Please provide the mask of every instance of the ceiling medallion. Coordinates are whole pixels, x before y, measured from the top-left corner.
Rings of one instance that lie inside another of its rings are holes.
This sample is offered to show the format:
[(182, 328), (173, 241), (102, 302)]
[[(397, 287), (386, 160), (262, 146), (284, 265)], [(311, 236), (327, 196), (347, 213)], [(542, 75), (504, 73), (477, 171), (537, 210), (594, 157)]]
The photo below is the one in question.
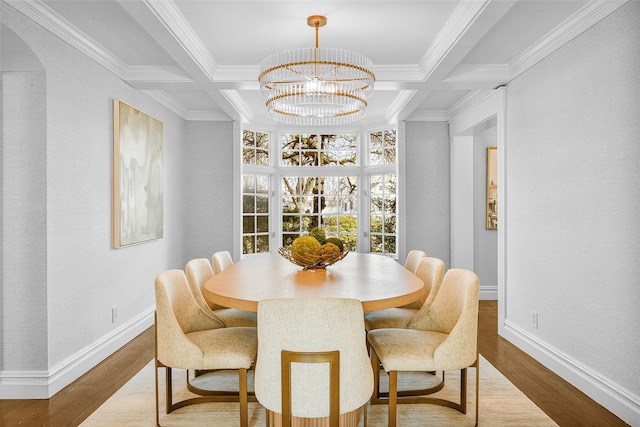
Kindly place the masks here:
[(319, 28), (327, 24), (327, 20), (324, 16), (314, 15), (307, 19), (308, 25), (315, 28), (316, 36), (315, 48), (301, 48), (274, 53), (263, 60), (259, 77), (261, 92), (265, 98), (269, 117), (279, 122), (298, 125), (334, 125), (354, 122), (364, 117), (367, 100), (373, 93), (375, 77), (372, 71), (373, 63), (367, 56), (339, 49), (318, 47), (318, 38)]

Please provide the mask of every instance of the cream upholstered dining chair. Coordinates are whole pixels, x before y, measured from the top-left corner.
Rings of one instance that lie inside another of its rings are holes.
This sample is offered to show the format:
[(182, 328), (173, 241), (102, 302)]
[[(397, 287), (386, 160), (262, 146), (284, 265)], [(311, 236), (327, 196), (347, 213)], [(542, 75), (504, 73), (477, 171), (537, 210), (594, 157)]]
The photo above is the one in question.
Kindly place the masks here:
[(212, 258), (213, 271), (216, 275), (220, 273), (233, 264), (233, 260), (230, 253), (227, 251), (220, 251), (213, 253)]
[(256, 399), (265, 407), (267, 414), (267, 426), (282, 419), (282, 427), (291, 426), (291, 417), (320, 419), (329, 416), (330, 426), (337, 427), (339, 417), (347, 425), (357, 425), (361, 409), (364, 405), (364, 422), (366, 426), (366, 405), (373, 392), (373, 375), (366, 347), (362, 305), (358, 300), (337, 298), (296, 299), (269, 299), (260, 301), (258, 305), (258, 358), (255, 366), (254, 383)]
[[(476, 404), (475, 423), (478, 424), (479, 376), (478, 349), (477, 339), (478, 325), (479, 280), (476, 274), (471, 271), (462, 269), (450, 269), (446, 273), (439, 291), (429, 309), (413, 317), (406, 328), (392, 328), (371, 330), (368, 334), (368, 339), (371, 349), (371, 362), (373, 367), (379, 367), (380, 363), (389, 376), (388, 409), (388, 426), (392, 427), (396, 425), (396, 403), (428, 403), (441, 405), (453, 408), (466, 414), (466, 405), (467, 367), (476, 367)], [(460, 403), (446, 400), (431, 396), (398, 396), (397, 387), (398, 372), (435, 371), (448, 371), (461, 369), (460, 396)], [(371, 403), (379, 403), (386, 400), (380, 398), (383, 394), (379, 392), (379, 369), (374, 369), (374, 397)]]
[(257, 323), (256, 318), (256, 313), (237, 309), (220, 306), (206, 301), (203, 294), (203, 290), (205, 282), (214, 276), (211, 264), (207, 258), (199, 258), (188, 261), (185, 267), (186, 276), (192, 293), (198, 305), (206, 312), (216, 315), (223, 320), (224, 324), (228, 327), (248, 326), (255, 327)]
[(404, 266), (409, 272), (415, 273), (421, 259), (427, 255), (424, 251), (418, 250), (411, 250), (407, 255)]
[(364, 315), (366, 331), (383, 328), (404, 328), (417, 313), (426, 311), (432, 303), (441, 285), (445, 271), (445, 263), (436, 257), (421, 257), (415, 273), (424, 283), (424, 289), (423, 294), (420, 299), (421, 305), (419, 310), (410, 306), (367, 312)]
[[(419, 266), (421, 260), (425, 257), (428, 257), (424, 251), (416, 250), (411, 250), (408, 254), (404, 265), (405, 269), (415, 274)], [(416, 310), (420, 309), (424, 300), (424, 294), (422, 297), (410, 303), (403, 306), (403, 308), (416, 309)]]
[(155, 318), (156, 347), (155, 352), (156, 422), (159, 426), (159, 408), (158, 369), (166, 368), (166, 413), (188, 405), (212, 401), (220, 401), (220, 396), (205, 395), (173, 403), (172, 376), (172, 368), (191, 370), (237, 370), (239, 374), (239, 391), (237, 395), (240, 405), (240, 423), (242, 427), (248, 427), (248, 413), (247, 370), (251, 368), (257, 354), (257, 328), (243, 327), (226, 328), (220, 319), (202, 310), (196, 303), (190, 291), (185, 274), (182, 270), (170, 270), (159, 273), (155, 280), (156, 309)]

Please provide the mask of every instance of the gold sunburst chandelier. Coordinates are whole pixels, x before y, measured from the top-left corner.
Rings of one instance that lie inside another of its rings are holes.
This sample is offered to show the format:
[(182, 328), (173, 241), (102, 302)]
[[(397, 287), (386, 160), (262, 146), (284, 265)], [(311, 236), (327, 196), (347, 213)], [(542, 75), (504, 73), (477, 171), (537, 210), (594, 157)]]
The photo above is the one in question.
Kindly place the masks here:
[(354, 122), (364, 117), (367, 100), (373, 93), (375, 79), (372, 61), (364, 55), (339, 49), (318, 47), (318, 30), (328, 22), (325, 16), (314, 15), (307, 18), (307, 25), (315, 28), (316, 38), (315, 47), (294, 49), (272, 54), (263, 60), (259, 77), (261, 92), (265, 98), (269, 117), (279, 122), (300, 125), (334, 125)]

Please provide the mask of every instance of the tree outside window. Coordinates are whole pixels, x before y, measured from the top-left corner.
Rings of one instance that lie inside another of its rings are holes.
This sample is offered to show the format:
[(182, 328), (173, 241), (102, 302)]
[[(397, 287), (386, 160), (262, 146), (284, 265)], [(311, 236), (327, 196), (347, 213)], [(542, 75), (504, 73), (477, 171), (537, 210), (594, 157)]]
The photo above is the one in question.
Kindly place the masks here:
[(370, 176), (370, 252), (376, 252), (388, 254), (396, 254), (396, 249), (397, 209), (396, 211), (397, 191), (396, 175), (376, 175)]
[[(369, 176), (370, 215), (369, 222), (369, 251), (391, 255), (397, 253), (397, 211), (396, 207), (397, 201), (397, 181), (395, 172)], [(395, 165), (397, 155), (396, 130), (386, 130), (369, 133), (369, 165), (374, 166)]]
[(294, 239), (317, 227), (324, 229), (328, 237), (332, 236), (339, 237), (350, 250), (356, 250), (357, 244), (357, 212), (358, 208), (357, 189), (357, 177), (339, 176), (335, 177), (282, 177), (282, 246), (290, 246)]
[[(333, 236), (340, 238), (348, 249), (395, 255), (397, 234), (396, 130), (369, 132), (364, 151), (366, 162), (359, 159), (361, 141), (358, 134), (282, 133), (280, 137), (280, 154), (279, 167), (270, 167), (270, 134), (247, 130), (243, 131), (242, 155), (243, 161), (242, 199), (243, 203), (242, 234), (243, 254), (269, 252), (270, 231), (269, 227), (270, 215), (280, 213), (280, 233), (282, 246), (289, 247), (296, 238), (317, 227), (324, 229), (328, 237)], [(269, 185), (274, 176), (280, 183), (280, 205), (271, 210), (269, 204), (271, 193)], [(359, 214), (360, 198), (368, 195), (369, 214), (364, 216)], [(359, 225), (368, 231), (364, 240), (359, 243), (358, 238)]]
[[(270, 250), (269, 243), (270, 231), (269, 227), (270, 215), (269, 203), (270, 189), (270, 176), (266, 174), (242, 174), (242, 248), (243, 254), (248, 254), (266, 252)], [(253, 166), (269, 166), (269, 151), (270, 145), (269, 134), (255, 131), (243, 130), (242, 153), (243, 164)]]

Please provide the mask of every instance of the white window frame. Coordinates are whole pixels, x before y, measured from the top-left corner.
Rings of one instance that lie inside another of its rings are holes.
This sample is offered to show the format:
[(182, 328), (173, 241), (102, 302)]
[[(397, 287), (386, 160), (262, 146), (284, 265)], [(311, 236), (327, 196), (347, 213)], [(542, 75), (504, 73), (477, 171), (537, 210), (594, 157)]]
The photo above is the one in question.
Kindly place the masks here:
[[(405, 215), (404, 138), (404, 122), (393, 126), (388, 124), (377, 126), (355, 128), (307, 128), (303, 129), (279, 128), (269, 130), (245, 124), (241, 127), (258, 132), (268, 133), (270, 139), (269, 158), (270, 166), (243, 165), (242, 160), (242, 130), (239, 123), (234, 123), (234, 138), (236, 148), (234, 152), (234, 256), (237, 260), (244, 256), (242, 252), (242, 174), (270, 175), (269, 219), (270, 235), (269, 244), (270, 252), (276, 253), (282, 242), (282, 193), (281, 178), (288, 176), (355, 176), (358, 180), (358, 196), (357, 228), (358, 252), (369, 252), (370, 206), (370, 198), (368, 188), (370, 176), (382, 174), (396, 174), (397, 186), (396, 214), (397, 218), (396, 241), (396, 254), (388, 255), (395, 259), (403, 259), (405, 252)], [(297, 167), (281, 166), (282, 149), (281, 136), (288, 133), (299, 134), (357, 134), (359, 139), (357, 166), (311, 166)], [(369, 165), (369, 133), (386, 130), (396, 127), (396, 163), (387, 165)]]

